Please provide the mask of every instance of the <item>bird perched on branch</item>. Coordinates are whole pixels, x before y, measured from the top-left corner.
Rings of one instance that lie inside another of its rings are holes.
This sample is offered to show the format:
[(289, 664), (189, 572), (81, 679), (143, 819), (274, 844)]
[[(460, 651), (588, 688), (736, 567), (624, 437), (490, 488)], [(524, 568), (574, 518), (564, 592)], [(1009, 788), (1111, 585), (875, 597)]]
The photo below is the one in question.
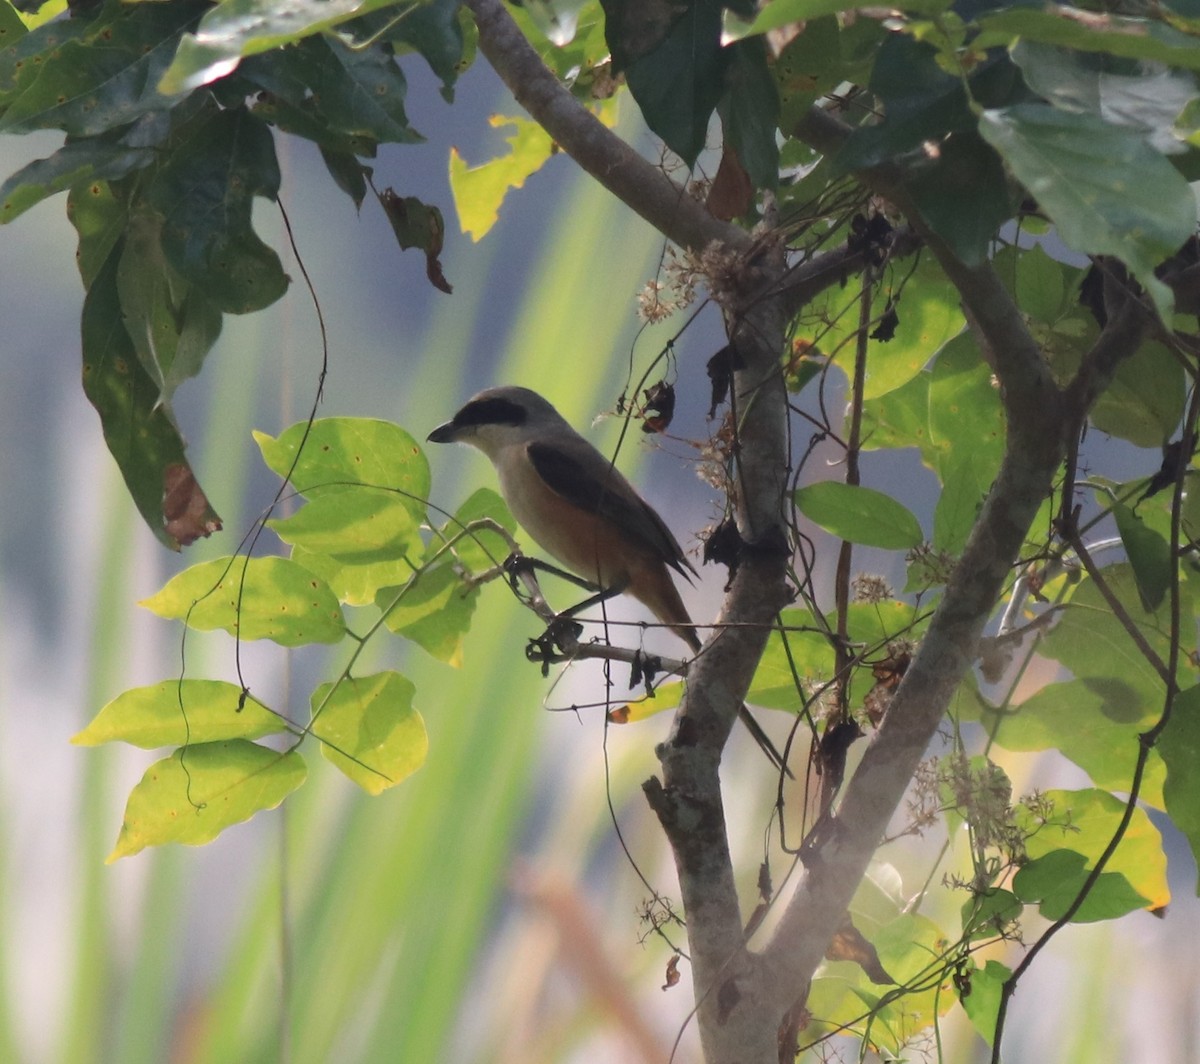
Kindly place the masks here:
[[(669, 571), (673, 570), (688, 580), (695, 571), (663, 520), (607, 458), (577, 433), (545, 398), (526, 387), (496, 387), (478, 393), (449, 420), (432, 431), (427, 440), (437, 443), (461, 442), (476, 447), (490, 459), (497, 472), (502, 493), (512, 513), (537, 544), (574, 573), (599, 589), (601, 599), (622, 593), (634, 596), (696, 653), (702, 645)], [(757, 742), (778, 768), (784, 761), (771, 741), (743, 704), (739, 714)]]

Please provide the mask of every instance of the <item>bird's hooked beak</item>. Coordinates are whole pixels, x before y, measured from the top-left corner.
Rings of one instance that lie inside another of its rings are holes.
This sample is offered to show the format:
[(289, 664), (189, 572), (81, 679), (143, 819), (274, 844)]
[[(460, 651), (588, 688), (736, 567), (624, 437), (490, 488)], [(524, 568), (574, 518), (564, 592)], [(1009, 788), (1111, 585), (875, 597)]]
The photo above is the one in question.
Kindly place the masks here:
[(427, 437), (427, 442), (440, 443), (447, 443), (454, 442), (458, 430), (453, 420), (451, 420), (436, 427)]

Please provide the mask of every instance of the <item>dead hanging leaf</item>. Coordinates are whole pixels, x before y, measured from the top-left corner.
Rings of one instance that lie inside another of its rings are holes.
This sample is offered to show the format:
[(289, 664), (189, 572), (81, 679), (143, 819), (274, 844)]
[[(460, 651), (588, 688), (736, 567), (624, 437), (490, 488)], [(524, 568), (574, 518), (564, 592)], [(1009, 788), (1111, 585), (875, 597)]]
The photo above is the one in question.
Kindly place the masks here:
[(873, 983), (884, 985), (895, 985), (895, 980), (883, 969), (876, 950), (854, 926), (848, 914), (836, 932), (825, 955), (826, 959), (833, 961), (845, 960), (857, 963)]
[(822, 815), (830, 809), (843, 781), (847, 755), (851, 745), (864, 734), (856, 721), (844, 720), (828, 725), (815, 752), (814, 765), (821, 778), (821, 793), (819, 811)]
[(712, 356), (706, 364), (706, 370), (711, 382), (711, 401), (708, 415), (710, 419), (715, 417), (717, 408), (726, 398), (730, 389), (734, 373), (745, 366), (744, 360), (733, 344), (728, 344)]
[(674, 987), (680, 982), (681, 977), (678, 967), (680, 957), (677, 953), (672, 955), (667, 964), (665, 971), (665, 981), (661, 989), (665, 991)]
[(894, 300), (889, 299), (887, 303), (883, 314), (876, 327), (869, 335), (870, 339), (886, 342), (891, 341), (894, 337), (900, 321)]
[(895, 692), (911, 664), (911, 653), (907, 650), (895, 650), (883, 659), (874, 663), (872, 667), (875, 684), (864, 699), (864, 709), (873, 725), (877, 728), (891, 702)]
[(808, 1026), (812, 1019), (812, 1013), (806, 1008), (811, 982), (806, 982), (802, 992), (784, 1016), (777, 1032), (780, 1061), (793, 1061), (799, 1054), (799, 1034)]
[(402, 249), (417, 248), (425, 252), (427, 276), (432, 286), (450, 295), (453, 290), (443, 273), (440, 258), (444, 242), (445, 224), (441, 212), (436, 206), (428, 205), (415, 197), (401, 197), (390, 187), (379, 193), (379, 199)]
[(722, 151), (722, 158), (706, 199), (706, 207), (713, 216), (724, 221), (729, 221), (747, 214), (753, 205), (754, 185), (733, 148), (725, 145)]
[(199, 538), (208, 536), (222, 528), (221, 520), (212, 508), (189, 466), (182, 463), (171, 463), (164, 468), (162, 510), (165, 530), (182, 546), (188, 546)]
[(624, 724), (629, 723), (631, 716), (631, 710), (629, 705), (625, 704), (608, 711), (607, 718), (610, 723), (617, 724)]
[(664, 381), (660, 381), (643, 391), (644, 398), (641, 430), (645, 433), (664, 433), (673, 419), (676, 399), (674, 386)]

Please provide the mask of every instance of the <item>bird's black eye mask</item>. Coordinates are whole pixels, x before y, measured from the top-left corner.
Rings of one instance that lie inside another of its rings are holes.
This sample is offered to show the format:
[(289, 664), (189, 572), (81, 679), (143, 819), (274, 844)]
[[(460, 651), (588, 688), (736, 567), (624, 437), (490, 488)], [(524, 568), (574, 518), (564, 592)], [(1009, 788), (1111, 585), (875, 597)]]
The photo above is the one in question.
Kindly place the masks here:
[(527, 421), (527, 412), (524, 407), (504, 398), (487, 398), (468, 403), (454, 416), (453, 423), (457, 428), (463, 428), (487, 425), (504, 425), (519, 426)]

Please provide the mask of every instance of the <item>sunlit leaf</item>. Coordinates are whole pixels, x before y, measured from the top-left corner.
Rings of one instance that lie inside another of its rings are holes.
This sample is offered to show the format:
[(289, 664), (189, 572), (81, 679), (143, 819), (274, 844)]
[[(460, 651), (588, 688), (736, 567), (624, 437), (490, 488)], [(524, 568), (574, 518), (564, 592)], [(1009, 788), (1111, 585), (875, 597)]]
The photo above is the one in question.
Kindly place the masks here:
[(72, 743), (86, 747), (120, 740), (147, 750), (165, 746), (215, 742), (236, 738), (253, 739), (286, 730), (286, 722), (252, 698), (244, 698), (239, 686), (221, 681), (184, 679), (166, 681), (125, 691), (103, 707), (87, 727), (71, 738)]
[(960, 991), (960, 1000), (974, 1028), (990, 1046), (993, 1042), (1003, 985), (1012, 973), (1006, 966), (995, 960), (988, 960), (982, 968), (971, 966), (967, 991)]
[(634, 699), (610, 711), (609, 716), (611, 722), (621, 724), (636, 723), (666, 711), (673, 710), (679, 705), (684, 693), (684, 681), (674, 681), (658, 685), (651, 694)]
[[(463, 532), (473, 522), (484, 520), (494, 521), (514, 535), (518, 527), (502, 497), (491, 488), (479, 488), (457, 510), (453, 519), (441, 526), (439, 534), (430, 540), (428, 554), (430, 558), (441, 549), (444, 543)], [(511, 552), (508, 542), (496, 532), (486, 528), (481, 528), (459, 537), (452, 550), (459, 564), (469, 571), (479, 573), (504, 562)]]
[(506, 139), (511, 151), (478, 166), (470, 167), (455, 148), (451, 149), (449, 179), (461, 230), (476, 241), (480, 240), (497, 221), (500, 207), (505, 197), (511, 189), (523, 187), (526, 180), (546, 162), (554, 152), (553, 140), (540, 126), (528, 118), (496, 116), (489, 118), (490, 125), (499, 128), (512, 126), (516, 131)]
[(284, 798), (304, 782), (307, 770), (301, 755), (295, 751), (281, 753), (241, 739), (188, 746), (151, 766), (129, 796), (119, 837), (107, 862), (138, 853), (145, 847), (173, 842), (197, 846), (211, 841), (229, 826), (247, 820), (257, 812), (278, 806)]
[[(1031, 873), (1029, 891), (1022, 888), (1019, 874), (1013, 888), (1025, 901), (1040, 897), (1043, 914), (1053, 919), (1060, 915), (1082, 883), (1084, 873), (1094, 868), (1097, 860), (1108, 846), (1125, 811), (1125, 801), (1102, 789), (1048, 790), (1041, 797), (1054, 807), (1048, 823), (1040, 823), (1024, 805), (1017, 809), (1017, 821), (1026, 833), (1026, 850), (1031, 863), (1049, 856), (1052, 860), (1039, 866), (1036, 876)], [(1114, 855), (1105, 866), (1104, 875), (1126, 879), (1125, 888), (1114, 882), (1089, 903), (1075, 919), (1103, 919), (1134, 908), (1163, 908), (1171, 899), (1166, 877), (1166, 859), (1161, 835), (1143, 808), (1137, 807)], [(1135, 901), (1135, 892), (1143, 901)]]
[(276, 439), (260, 431), (253, 434), (268, 467), (281, 476), (291, 473), (292, 484), (310, 499), (326, 489), (341, 493), (350, 485), (366, 485), (376, 489), (388, 489), (418, 520), (423, 520), (430, 484), (429, 464), (415, 439), (401, 428), (389, 422), (367, 418), (340, 417), (315, 420), (311, 426), (301, 423), (291, 426)]
[(286, 518), (272, 519), (267, 524), (286, 542), (314, 553), (321, 553), (345, 561), (360, 563), (396, 560), (419, 555), (423, 549), (418, 522), (410, 502), (392, 492), (360, 485), (347, 487), (331, 487), (322, 491)]
[(479, 587), (468, 587), (452, 565), (442, 564), (426, 570), (403, 588), (385, 588), (376, 595), (376, 603), (385, 613), (384, 622), (391, 631), (411, 639), (436, 658), (456, 667), (461, 665), (464, 638), (469, 628), (479, 594)]
[(337, 642), (347, 634), (337, 598), (319, 578), (291, 560), (275, 557), (237, 558), (219, 558), (191, 567), (171, 579), (158, 593), (139, 603), (159, 616), (183, 621), (197, 630), (222, 629), (243, 639), (268, 639), (285, 646)]
[[(1057, 750), (1085, 771), (1096, 785), (1113, 791), (1128, 787), (1137, 760), (1140, 734), (1159, 716), (1162, 698), (1150, 700), (1115, 675), (1097, 675), (1046, 685), (1020, 703), (994, 715), (985, 710), (970, 719), (980, 719), (989, 733), (1001, 747), (1016, 751)], [(1155, 808), (1162, 808), (1165, 771), (1161, 758), (1152, 752), (1143, 777), (1141, 799)]]
[(406, 779), (424, 763), (429, 748), (424, 722), (412, 705), (415, 687), (408, 679), (394, 671), (365, 677), (347, 677), (335, 685), (323, 684), (314, 691), (311, 702), (315, 717), (313, 732), (322, 742), (322, 755), (368, 793), (376, 795)]

